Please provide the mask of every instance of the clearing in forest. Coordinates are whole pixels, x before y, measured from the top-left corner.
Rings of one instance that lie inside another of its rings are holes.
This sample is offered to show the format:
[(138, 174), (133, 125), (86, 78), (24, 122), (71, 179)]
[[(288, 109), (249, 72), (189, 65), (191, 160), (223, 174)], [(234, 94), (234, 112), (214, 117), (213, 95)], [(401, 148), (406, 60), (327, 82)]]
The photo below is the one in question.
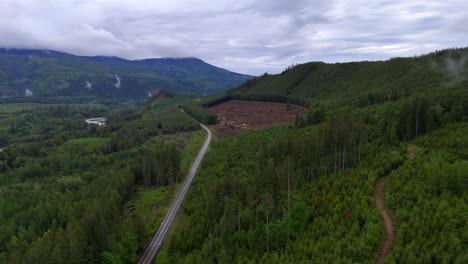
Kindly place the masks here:
[(248, 101), (232, 100), (210, 107), (209, 110), (218, 115), (218, 124), (214, 125), (216, 133), (219, 137), (225, 137), (238, 134), (247, 129), (262, 128), (266, 128), (295, 122), (296, 115), (302, 115), (306, 112), (306, 108), (294, 105), (288, 105), (284, 103)]

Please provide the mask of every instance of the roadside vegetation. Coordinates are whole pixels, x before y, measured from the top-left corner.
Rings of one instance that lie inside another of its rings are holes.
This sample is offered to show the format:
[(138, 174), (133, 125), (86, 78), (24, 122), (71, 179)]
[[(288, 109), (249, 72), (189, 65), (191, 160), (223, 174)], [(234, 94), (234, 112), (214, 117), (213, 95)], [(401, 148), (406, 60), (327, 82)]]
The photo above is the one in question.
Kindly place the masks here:
[[(384, 236), (383, 224), (374, 205), (375, 183), (382, 177), (390, 175), (389, 187), (385, 192), (387, 205), (395, 211), (397, 235), (394, 252), (386, 258), (389, 263), (396, 262), (423, 263), (427, 261), (464, 263), (465, 258), (463, 249), (466, 245), (462, 230), (466, 229), (465, 213), (468, 209), (466, 201), (466, 157), (448, 153), (460, 151), (457, 145), (444, 146), (430, 154), (419, 153), (414, 162), (408, 158), (406, 143), (398, 140), (398, 117), (406, 113), (401, 112), (392, 120), (393, 129), (381, 130), (379, 123), (352, 121), (363, 119), (357, 110), (355, 115), (348, 116), (343, 112), (321, 124), (291, 129), (285, 127), (248, 133), (213, 143), (198, 174), (183, 206), (183, 222), (176, 222), (177, 233), (171, 232), (170, 238), (164, 246), (162, 258), (168, 263), (186, 262), (191, 263), (287, 263), (310, 262), (314, 263), (345, 262), (374, 263)], [(466, 125), (448, 124), (454, 130), (447, 135), (463, 146), (468, 143)], [(417, 137), (415, 143), (423, 146), (428, 139), (436, 140), (435, 136), (429, 134), (423, 137)], [(381, 121), (381, 111), (377, 111), (368, 119)], [(452, 131), (441, 128), (433, 131), (437, 133)]]
[[(145, 246), (170, 203), (204, 138), (202, 131), (175, 133), (197, 129), (196, 123), (177, 108), (177, 101), (191, 100), (191, 96), (164, 96), (155, 99), (140, 107), (124, 104), (74, 104), (70, 105), (32, 104), (9, 104), (0, 106), (3, 124), (1, 131), (3, 149), (0, 153), (0, 212), (0, 263), (64, 263), (133, 263), (139, 253)], [(86, 125), (84, 118), (101, 116), (108, 117), (107, 126)]]

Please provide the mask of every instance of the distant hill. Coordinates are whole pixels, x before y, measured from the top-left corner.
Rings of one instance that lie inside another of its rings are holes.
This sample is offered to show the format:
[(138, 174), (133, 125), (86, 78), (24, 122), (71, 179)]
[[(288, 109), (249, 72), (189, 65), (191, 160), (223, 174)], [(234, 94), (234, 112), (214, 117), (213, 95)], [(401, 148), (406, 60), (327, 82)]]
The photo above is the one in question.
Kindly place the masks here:
[(169, 58), (134, 60), (128, 60), (116, 57), (94, 56), (96, 57), (77, 56), (55, 51), (45, 50), (8, 49), (0, 48), (0, 96), (6, 97), (15, 96), (95, 96), (103, 98), (126, 97), (141, 97), (148, 96), (161, 89), (165, 89), (176, 92), (203, 94), (222, 92), (239, 85), (251, 76), (235, 73), (209, 64), (197, 58)]
[(361, 104), (370, 104), (399, 98), (415, 93), (432, 93), (445, 94), (455, 90), (468, 89), (468, 48), (450, 49), (434, 52), (427, 55), (403, 58), (395, 58), (384, 61), (369, 61), (331, 64), (320, 62), (312, 62), (289, 67), (280, 74), (272, 75), (265, 75), (249, 80), (230, 92), (248, 95), (277, 95), (298, 97), (311, 100), (322, 99), (338, 100), (343, 99)]

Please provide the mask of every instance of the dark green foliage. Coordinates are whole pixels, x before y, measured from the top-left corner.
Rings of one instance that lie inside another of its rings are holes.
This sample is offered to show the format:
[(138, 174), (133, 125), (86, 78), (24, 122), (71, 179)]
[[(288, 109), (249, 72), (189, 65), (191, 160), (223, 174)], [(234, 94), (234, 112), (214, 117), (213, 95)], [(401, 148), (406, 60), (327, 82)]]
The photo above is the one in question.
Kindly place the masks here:
[[(178, 130), (181, 125), (183, 129), (198, 129), (198, 125), (184, 113), (180, 112), (176, 105), (178, 96), (153, 101), (144, 110), (124, 105), (107, 106), (94, 104), (84, 105), (7, 105), (1, 114), (11, 112), (17, 114), (13, 119), (6, 115), (2, 121), (5, 149), (0, 152), (0, 228), (0, 263), (7, 263), (132, 263), (136, 261), (137, 253), (147, 244), (148, 232), (147, 225), (140, 214), (126, 204), (135, 196), (135, 187), (140, 184), (153, 185), (169, 185), (180, 181), (180, 147), (175, 142), (171, 143), (159, 140), (148, 140), (151, 136)], [(85, 124), (84, 118), (108, 115), (108, 125), (101, 127)], [(160, 116), (171, 112), (165, 120)], [(177, 110), (174, 115), (172, 108)]]
[(115, 162), (111, 156), (105, 156), (103, 150), (107, 144), (106, 140), (93, 138), (67, 142), (54, 151), (52, 149), (44, 158), (28, 159), (20, 168), (12, 170), (7, 174), (0, 176), (2, 199), (0, 205), (2, 212), (2, 216), (0, 220), (1, 229), (0, 246), (1, 255), (10, 263), (32, 263), (39, 261), (44, 263), (57, 262), (65, 262), (74, 263), (81, 260), (90, 263), (97, 263), (101, 252), (111, 247), (112, 242), (111, 235), (120, 235), (112, 229), (119, 220), (120, 208), (133, 183), (133, 177), (131, 173), (122, 162)]
[(429, 149), (450, 153), (451, 155), (455, 155), (461, 158), (461, 159), (468, 160), (468, 152), (466, 134), (468, 130), (468, 122), (462, 122), (458, 123), (451, 123), (438, 130), (434, 131), (415, 140), (415, 144), (424, 148)]
[(361, 154), (361, 146), (366, 143), (366, 139), (367, 137), (364, 125), (354, 121), (352, 115), (348, 112), (339, 112), (332, 118), (331, 118), (323, 130), (321, 136), (324, 142), (324, 152), (326, 156), (326, 170), (328, 174), (329, 167), (334, 167), (334, 171), (340, 170), (344, 170), (348, 163), (353, 164), (357, 163), (359, 161)]
[[(25, 143), (30, 142), (41, 142), (48, 146), (59, 144), (70, 138), (102, 135), (100, 128), (90, 127), (85, 123), (85, 118), (106, 115), (113, 107), (100, 104), (59, 104), (55, 105), (49, 104), (6, 104), (2, 106), (6, 109), (11, 108), (11, 116), (6, 115), (1, 119), (2, 125), (0, 129), (4, 139), (4, 144), (0, 147), (5, 147), (9, 144)], [(35, 145), (29, 145), (28, 148)]]
[[(111, 137), (111, 151), (118, 151), (128, 149), (139, 146), (147, 140), (148, 138), (163, 134), (172, 134), (170, 133), (189, 131), (199, 129), (199, 125), (189, 116), (180, 110), (177, 104), (181, 103), (192, 102), (193, 96), (178, 95), (176, 96), (162, 96), (148, 101), (141, 110), (135, 107), (125, 109), (111, 114), (107, 121), (106, 131), (110, 133)], [(216, 120), (215, 114), (213, 119)]]
[(309, 106), (309, 101), (303, 98), (291, 96), (286, 96), (274, 94), (249, 94), (237, 93), (235, 89), (228, 92), (221, 94), (216, 94), (208, 96), (200, 100), (199, 104), (205, 107), (209, 107), (231, 100), (257, 101), (270, 102), (276, 102), (292, 104), (307, 107)]
[(185, 112), (200, 122), (208, 125), (217, 123), (217, 115), (211, 112), (205, 108), (199, 105), (194, 103), (189, 103), (191, 104), (184, 104), (180, 106)]
[[(246, 82), (237, 89), (224, 95), (212, 96), (200, 101), (200, 105), (209, 106), (231, 99), (239, 93), (246, 100), (274, 100), (291, 96), (302, 96), (310, 99), (308, 115), (296, 118), (297, 125), (249, 133), (215, 142), (208, 153), (183, 206), (183, 223), (172, 236), (164, 260), (170, 263), (199, 261), (205, 263), (375, 263), (383, 238), (384, 228), (374, 204), (375, 185), (378, 178), (390, 175), (389, 187), (385, 191), (386, 207), (395, 210), (396, 242), (395, 251), (385, 259), (390, 263), (464, 263), (466, 259), (465, 249), (467, 245), (463, 232), (466, 228), (467, 180), (467, 142), (466, 119), (468, 115), (466, 79), (447, 73), (444, 66), (447, 60), (458, 60), (466, 54), (466, 49), (457, 49), (411, 58), (399, 58), (388, 61), (335, 64), (313, 63), (292, 67), (277, 75), (265, 75)], [(409, 159), (407, 140), (416, 144), (416, 159)], [(468, 71), (466, 65), (462, 65), (460, 72)]]
[[(303, 98), (309, 98), (314, 101), (321, 100), (344, 100), (349, 104), (354, 104), (358, 106), (363, 106), (397, 100), (417, 92), (423, 93), (427, 92), (440, 94), (451, 92), (455, 86), (467, 86), (468, 65), (462, 63), (468, 54), (468, 48), (460, 49), (447, 50), (417, 57), (405, 58), (397, 58), (386, 61), (341, 63), (329, 64), (318, 62), (312, 62), (291, 67), (280, 74), (263, 76), (248, 81), (236, 88), (234, 92), (252, 95), (272, 95), (293, 96)], [(448, 65), (455, 61), (460, 67), (455, 74)]]
[[(203, 258), (205, 263), (214, 263), (228, 260), (235, 263), (247, 259), (254, 263), (277, 261), (281, 263), (289, 262), (326, 263), (341, 259), (341, 261), (370, 262), (373, 258), (379, 244), (382, 229), (379, 217), (372, 200), (377, 167), (359, 167), (342, 172), (333, 173), (323, 153), (327, 152), (327, 144), (335, 145), (342, 141), (338, 136), (335, 142), (325, 143), (320, 138), (321, 133), (331, 128), (312, 128), (290, 131), (286, 128), (251, 133), (214, 143), (203, 164), (203, 168), (197, 176), (186, 200), (182, 206), (189, 221), (181, 233), (174, 234), (170, 242), (169, 262), (190, 261), (194, 258)], [(351, 162), (344, 165), (348, 168), (352, 166)], [(374, 156), (368, 152), (367, 157)], [(350, 134), (355, 133), (350, 128)], [(330, 175), (326, 177), (327, 169)]]
[(221, 92), (240, 84), (250, 76), (235, 73), (213, 66), (195, 58), (167, 59), (128, 60), (112, 57), (91, 57), (77, 56), (53, 51), (4, 49), (0, 49), (0, 84), (6, 88), (0, 90), (1, 96), (25, 96), (25, 89), (31, 90), (33, 96), (96, 96), (102, 98), (113, 98), (124, 97), (128, 98), (145, 97), (156, 92), (161, 89), (166, 89), (178, 92), (189, 92), (204, 95), (208, 93)]
[[(299, 262), (312, 263), (350, 262), (373, 263), (383, 238), (383, 224), (375, 209), (373, 201), (376, 179), (390, 174), (390, 186), (386, 193), (390, 208), (396, 208), (397, 246), (387, 261), (396, 263), (409, 262), (417, 263), (420, 257), (420, 263), (445, 261), (463, 263), (464, 259), (463, 250), (466, 246), (462, 233), (466, 226), (466, 190), (467, 186), (466, 169), (466, 160), (462, 160), (467, 144), (466, 124), (449, 124), (446, 128), (415, 139), (417, 144), (430, 146), (435, 143), (434, 154), (418, 154), (414, 162), (408, 159), (406, 144), (395, 144), (392, 139), (397, 140), (397, 129), (381, 129), (382, 123), (395, 128), (399, 119), (398, 110), (390, 111), (397, 104), (392, 103), (386, 105), (367, 107), (366, 111), (346, 109), (327, 113), (328, 119), (318, 126), (307, 126), (301, 129), (284, 127), (242, 135), (214, 143), (209, 152), (183, 206), (184, 218), (187, 222), (169, 241), (168, 262), (191, 261), (202, 258), (204, 263), (232, 262), (277, 263)], [(448, 138), (438, 142), (438, 136)]]
[(146, 186), (163, 185), (170, 185), (178, 182), (178, 178), (180, 166), (180, 154), (177, 145), (173, 143), (166, 143), (162, 141), (157, 141), (155, 142), (149, 142), (141, 149), (139, 165), (137, 165), (137, 169), (141, 169), (141, 173), (143, 176), (144, 182)]
[(303, 98), (299, 97), (292, 96), (286, 95), (288, 96), (269, 94), (271, 95), (257, 94), (250, 94), (234, 93), (230, 93), (231, 99), (239, 100), (254, 101), (276, 102), (278, 102), (297, 105), (306, 107), (309, 105), (309, 101)]
[(317, 107), (311, 107), (313, 106), (309, 107), (306, 117), (307, 124), (311, 125), (320, 123), (324, 121), (325, 119), (325, 112), (323, 108), (319, 106)]
[(388, 206), (395, 209), (397, 230), (395, 248), (387, 258), (388, 263), (464, 263), (467, 259), (466, 250), (467, 244), (465, 231), (467, 227), (467, 214), (468, 164), (466, 159), (454, 144), (460, 143), (466, 147), (468, 143), (467, 134), (467, 123), (460, 123), (416, 139), (418, 146), (428, 147), (417, 149), (415, 159), (406, 163), (391, 173), (391, 178), (386, 195)]
[(13, 96), (4, 97), (0, 98), (0, 103), (29, 103), (52, 104), (70, 104), (87, 103), (91, 103), (96, 101), (96, 97), (90, 96), (63, 97), (62, 96), (52, 97), (39, 97), (33, 96), (35, 97)]
[[(112, 109), (54, 106), (31, 111), (18, 106), (13, 118), (7, 113), (0, 124), (0, 140), (8, 146), (0, 155), (0, 258), (1, 263), (133, 263), (148, 241), (148, 220), (130, 202), (138, 185), (170, 185), (181, 180), (178, 175), (189, 166), (176, 142), (151, 139), (157, 135), (195, 129), (199, 126), (186, 113), (207, 124), (216, 122), (216, 116), (204, 108), (231, 99), (276, 101), (309, 106), (308, 113), (293, 125), (251, 132), (213, 142), (182, 206), (175, 230), (164, 245), (163, 252), (169, 263), (374, 263), (384, 236), (384, 227), (374, 203), (375, 185), (379, 177), (390, 176), (384, 192), (386, 206), (391, 213), (397, 230), (394, 250), (385, 260), (390, 263), (466, 263), (467, 212), (468, 104), (467, 81), (464, 77), (465, 65), (455, 74), (444, 67), (448, 60), (460, 60), (466, 52), (466, 48), (439, 52), (420, 57), (393, 59), (389, 61), (335, 64), (311, 63), (292, 67), (277, 75), (265, 75), (247, 82), (233, 92), (208, 96), (197, 101), (191, 96), (158, 96), (139, 108), (120, 105)], [(103, 128), (88, 126), (77, 120), (96, 115), (108, 116), (108, 125)], [(119, 65), (118, 59), (107, 63)], [(180, 158), (185, 165), (180, 169)]]
[(416, 95), (403, 101), (400, 112), (400, 117), (398, 126), (399, 128), (399, 136), (401, 140), (409, 141), (419, 135), (423, 134), (432, 129), (437, 127), (440, 123), (440, 111), (432, 106), (431, 102), (429, 101), (427, 97)]

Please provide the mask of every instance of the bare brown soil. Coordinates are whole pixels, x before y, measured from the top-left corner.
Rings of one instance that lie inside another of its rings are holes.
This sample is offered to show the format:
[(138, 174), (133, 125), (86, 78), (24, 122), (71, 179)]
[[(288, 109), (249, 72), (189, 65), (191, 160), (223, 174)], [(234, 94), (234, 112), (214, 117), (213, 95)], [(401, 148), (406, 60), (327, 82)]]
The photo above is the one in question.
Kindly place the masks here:
[(383, 245), (379, 253), (377, 261), (378, 264), (383, 264), (385, 256), (389, 254), (393, 247), (395, 236), (395, 230), (393, 222), (390, 217), (384, 206), (383, 194), (385, 185), (388, 181), (388, 176), (378, 181), (375, 196), (375, 200), (376, 206), (381, 216), (384, 221), (385, 229), (385, 240)]
[(216, 131), (216, 134), (220, 137), (226, 137), (238, 134), (246, 130), (258, 128), (266, 128), (295, 122), (296, 115), (302, 115), (306, 112), (306, 108), (298, 106), (292, 105), (288, 107), (287, 104), (282, 103), (249, 101), (231, 100), (226, 102), (219, 104), (209, 108), (213, 113), (217, 114), (219, 123), (213, 126)]

